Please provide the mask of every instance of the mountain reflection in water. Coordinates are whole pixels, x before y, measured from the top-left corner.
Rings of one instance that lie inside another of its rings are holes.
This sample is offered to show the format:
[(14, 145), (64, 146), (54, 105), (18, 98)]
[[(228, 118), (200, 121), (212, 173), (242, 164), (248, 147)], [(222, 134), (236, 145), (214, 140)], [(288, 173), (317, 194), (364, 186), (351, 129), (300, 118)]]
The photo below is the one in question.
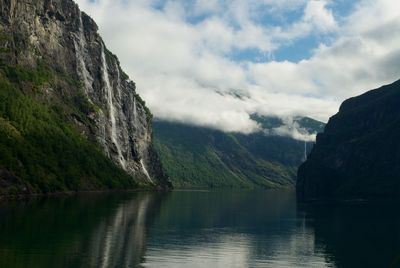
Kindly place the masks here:
[(70, 197), (55, 197), (44, 199), (0, 204), (0, 267), (400, 267), (400, 231), (399, 202), (393, 200), (336, 202), (313, 204), (297, 204), (294, 192), (193, 192), (154, 193), (93, 194)]

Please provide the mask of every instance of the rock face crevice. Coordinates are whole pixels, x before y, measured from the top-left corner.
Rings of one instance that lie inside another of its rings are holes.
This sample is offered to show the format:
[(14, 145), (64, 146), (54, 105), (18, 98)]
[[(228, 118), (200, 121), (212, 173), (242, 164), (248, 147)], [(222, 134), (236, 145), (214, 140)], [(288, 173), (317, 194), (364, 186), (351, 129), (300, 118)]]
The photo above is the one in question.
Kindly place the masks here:
[(305, 199), (325, 197), (352, 196), (399, 195), (400, 189), (400, 80), (392, 84), (368, 92), (362, 95), (345, 101), (337, 114), (330, 119), (323, 133), (318, 135), (316, 144), (306, 162), (298, 170), (297, 192), (299, 197)]
[(117, 57), (108, 50), (99, 34), (97, 25), (91, 18), (79, 10), (78, 6), (71, 0), (1, 0), (0, 5), (0, 48), (8, 53), (1, 53), (0, 60), (16, 66), (21, 66), (33, 68), (44, 61), (53, 70), (59, 74), (75, 81), (75, 86), (64, 86), (61, 90), (49, 89), (50, 95), (61, 92), (63, 99), (80, 94), (92, 108), (87, 114), (87, 122), (77, 122), (84, 135), (89, 139), (97, 142), (109, 158), (133, 177), (145, 183), (167, 188), (170, 184), (152, 147), (152, 134), (151, 115), (145, 104), (136, 92), (135, 83), (122, 71)]

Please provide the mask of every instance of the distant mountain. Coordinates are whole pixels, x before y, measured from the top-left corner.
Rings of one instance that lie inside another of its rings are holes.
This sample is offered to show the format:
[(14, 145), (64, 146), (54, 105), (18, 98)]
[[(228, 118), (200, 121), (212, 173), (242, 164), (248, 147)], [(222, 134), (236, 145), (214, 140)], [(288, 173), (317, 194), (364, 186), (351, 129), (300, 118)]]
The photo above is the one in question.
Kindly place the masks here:
[(302, 133), (305, 135), (315, 135), (323, 131), (325, 126), (325, 123), (316, 120), (308, 117), (302, 117), (298, 116), (293, 118), (289, 118), (288, 122), (286, 122), (281, 118), (274, 116), (261, 116), (257, 114), (253, 114), (249, 117), (256, 122), (261, 126), (262, 130), (272, 134), (276, 133), (279, 128), (285, 127), (289, 130), (296, 130), (300, 133)]
[(298, 176), (297, 190), (301, 198), (316, 198), (320, 197), (345, 196), (396, 195), (400, 194), (400, 80), (392, 84), (368, 92), (362, 95), (345, 101), (337, 114), (330, 119), (323, 134), (318, 135), (316, 145), (308, 159), (299, 169)]
[[(156, 120), (153, 125), (154, 133), (154, 145), (161, 159), (164, 169), (171, 178), (174, 187), (179, 188), (244, 188), (248, 189), (267, 188), (290, 188), (294, 186), (297, 168), (304, 160), (304, 142), (288, 137), (268, 134), (270, 130), (282, 126), (284, 122), (277, 118), (252, 115), (252, 119), (258, 122), (263, 127), (260, 131), (249, 135), (234, 133), (226, 133), (212, 129)], [(321, 131), (323, 123), (307, 118), (298, 118), (300, 128), (309, 129), (311, 134)], [(311, 150), (313, 143), (308, 141), (306, 150)]]

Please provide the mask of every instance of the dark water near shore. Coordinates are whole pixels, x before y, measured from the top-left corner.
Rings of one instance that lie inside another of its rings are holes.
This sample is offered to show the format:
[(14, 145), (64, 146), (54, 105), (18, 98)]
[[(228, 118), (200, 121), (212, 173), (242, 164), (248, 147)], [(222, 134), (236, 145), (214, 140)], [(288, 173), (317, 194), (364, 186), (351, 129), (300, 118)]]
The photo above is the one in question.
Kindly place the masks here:
[(163, 193), (95, 194), (77, 197), (54, 197), (45, 199), (0, 204), (0, 267), (202, 267), (386, 267), (400, 267), (400, 202), (391, 200), (381, 201), (346, 201), (304, 205), (296, 202), (295, 194), (289, 192), (175, 192)]

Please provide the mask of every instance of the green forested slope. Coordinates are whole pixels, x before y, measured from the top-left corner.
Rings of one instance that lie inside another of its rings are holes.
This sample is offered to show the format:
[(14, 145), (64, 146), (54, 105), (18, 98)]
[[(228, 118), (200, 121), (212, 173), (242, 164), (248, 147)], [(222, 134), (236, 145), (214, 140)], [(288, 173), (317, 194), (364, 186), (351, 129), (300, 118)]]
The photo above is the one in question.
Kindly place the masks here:
[[(304, 142), (295, 140), (291, 138), (265, 134), (261, 132), (248, 135), (233, 133), (225, 133), (221, 131), (175, 123), (154, 121), (154, 144), (161, 158), (164, 167), (176, 188), (243, 188), (247, 189), (264, 188), (290, 188), (294, 186), (297, 169), (304, 159)], [(265, 124), (277, 127), (283, 123), (275, 118), (263, 118)], [(311, 149), (313, 143), (307, 143), (307, 147)]]
[[(76, 83), (61, 74), (46, 68), (44, 64), (39, 64), (36, 70), (16, 68), (1, 64), (0, 70), (0, 194), (40, 193), (73, 190), (85, 190), (136, 187), (136, 183), (124, 172), (118, 168), (102, 153), (98, 147), (81, 135), (71, 118), (78, 120), (88, 120), (86, 113), (95, 108), (81, 96), (68, 96), (63, 99), (55, 96), (62, 96), (62, 83), (69, 83), (67, 88), (72, 86), (79, 87)], [(60, 91), (56, 95), (44, 91), (50, 87)]]

